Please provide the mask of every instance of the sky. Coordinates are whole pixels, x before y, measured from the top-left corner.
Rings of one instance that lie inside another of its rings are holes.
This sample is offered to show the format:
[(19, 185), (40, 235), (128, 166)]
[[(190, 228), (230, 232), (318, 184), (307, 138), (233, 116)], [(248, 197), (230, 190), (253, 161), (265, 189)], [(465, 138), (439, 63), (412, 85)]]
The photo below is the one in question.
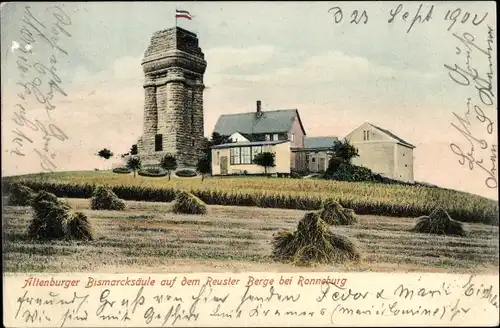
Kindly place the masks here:
[[(154, 32), (173, 27), (175, 9), (188, 10), (193, 16), (192, 20), (178, 19), (178, 26), (196, 33), (208, 64), (204, 79), (205, 135), (210, 135), (220, 114), (254, 111), (256, 100), (261, 100), (263, 110), (298, 108), (308, 136), (332, 136), (343, 137), (366, 121), (386, 129), (415, 145), (414, 175), (417, 180), (498, 199), (496, 152), (497, 141), (496, 10), (494, 2), (314, 2), (139, 2), (35, 3), (12, 2), (1, 4), (2, 175), (31, 173), (51, 169), (58, 171), (90, 170), (109, 167), (119, 162), (119, 157), (105, 161), (96, 156), (98, 149), (109, 148), (117, 155), (128, 151), (142, 134), (144, 99), (141, 60)], [(492, 41), (492, 50), (488, 50), (488, 36)], [(489, 79), (490, 59), (493, 73)]]

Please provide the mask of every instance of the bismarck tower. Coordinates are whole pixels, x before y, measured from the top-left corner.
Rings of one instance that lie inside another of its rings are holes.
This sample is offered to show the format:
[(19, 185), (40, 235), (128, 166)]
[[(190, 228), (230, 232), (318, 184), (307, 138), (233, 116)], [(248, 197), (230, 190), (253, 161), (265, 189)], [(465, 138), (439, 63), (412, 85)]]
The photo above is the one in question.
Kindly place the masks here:
[(194, 167), (202, 153), (204, 138), (203, 85), (203, 76), (207, 65), (203, 53), (198, 44), (198, 38), (195, 34), (179, 27), (155, 32), (145, 53), (142, 65), (145, 76), (144, 89), (145, 93), (143, 134), (138, 143), (138, 152), (144, 166), (158, 165), (161, 160), (167, 153), (174, 154), (180, 167)]

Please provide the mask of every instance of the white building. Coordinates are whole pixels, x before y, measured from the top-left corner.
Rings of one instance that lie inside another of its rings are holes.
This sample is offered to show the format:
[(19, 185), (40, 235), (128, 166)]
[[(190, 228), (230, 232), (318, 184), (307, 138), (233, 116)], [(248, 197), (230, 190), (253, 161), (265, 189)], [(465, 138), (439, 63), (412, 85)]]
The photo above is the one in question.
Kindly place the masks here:
[(351, 162), (355, 165), (366, 167), (375, 172), (392, 179), (408, 182), (414, 182), (413, 168), (414, 158), (413, 152), (414, 146), (387, 130), (366, 122), (347, 135), (346, 138), (352, 145), (358, 149), (359, 157), (354, 158)]
[(234, 142), (213, 146), (212, 149), (212, 175), (219, 175), (246, 174), (263, 174), (267, 170), (262, 166), (255, 164), (253, 160), (257, 154), (264, 152), (270, 152), (275, 154), (275, 166), (267, 168), (268, 174), (290, 174), (290, 160), (291, 156), (290, 141), (286, 140), (266, 141), (255, 141), (251, 142), (239, 133), (233, 133), (230, 139)]

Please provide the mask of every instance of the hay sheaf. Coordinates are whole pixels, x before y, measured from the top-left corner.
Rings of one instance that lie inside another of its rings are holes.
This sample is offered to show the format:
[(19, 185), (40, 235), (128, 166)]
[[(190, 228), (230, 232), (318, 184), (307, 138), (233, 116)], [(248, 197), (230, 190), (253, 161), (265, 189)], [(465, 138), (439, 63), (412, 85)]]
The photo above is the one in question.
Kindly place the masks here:
[(357, 221), (354, 210), (350, 209), (344, 208), (335, 200), (329, 199), (324, 203), (323, 208), (319, 212), (320, 217), (328, 224), (333, 225), (354, 225)]
[(14, 183), (9, 186), (9, 191), (8, 204), (15, 206), (28, 206), (30, 205), (34, 195), (34, 193), (32, 189), (28, 187), (18, 183)]
[(64, 232), (63, 223), (69, 215), (68, 209), (61, 202), (53, 202), (45, 200), (42, 200), (35, 203), (33, 207), (34, 211), (34, 216), (28, 228), (28, 234), (30, 238), (45, 240), (56, 239), (60, 239), (64, 238)]
[(300, 221), (295, 232), (281, 232), (273, 239), (273, 257), (279, 261), (291, 262), (300, 265), (306, 265), (314, 263), (340, 263), (351, 260), (354, 261), (360, 260), (361, 256), (359, 251), (354, 243), (346, 237), (331, 232), (326, 222), (322, 220), (317, 212), (310, 212), (305, 214), (304, 218)]
[(464, 236), (467, 234), (463, 227), (463, 223), (452, 219), (446, 211), (442, 209), (438, 208), (433, 211), (429, 216), (421, 216), (415, 226), (411, 230), (412, 232), (423, 233), (427, 233), (441, 235)]
[(31, 204), (32, 207), (35, 212), (35, 216), (43, 218), (47, 216), (47, 211), (51, 211), (51, 207), (46, 204), (48, 203), (57, 204), (63, 207), (64, 209), (69, 210), (71, 207), (66, 203), (58, 199), (54, 194), (42, 190), (33, 196)]
[(192, 214), (200, 214), (202, 215), (207, 213), (207, 207), (205, 203), (197, 197), (190, 193), (184, 191), (180, 191), (177, 196), (175, 203), (173, 207), (173, 213)]
[(60, 200), (54, 195), (45, 191), (41, 191), (34, 196), (32, 203), (33, 213), (33, 218), (28, 227), (28, 237), (41, 240), (56, 240), (60, 239), (79, 240), (92, 240), (92, 231), (90, 223), (87, 218), (83, 213), (73, 212), (68, 204)]
[(111, 189), (102, 187), (97, 187), (94, 192), (91, 201), (91, 210), (111, 210), (120, 211), (125, 209), (125, 203), (119, 198), (115, 194)]
[(64, 231), (66, 238), (76, 240), (94, 240), (94, 235), (93, 230), (91, 224), (86, 215), (80, 212), (74, 212), (69, 215), (63, 223)]

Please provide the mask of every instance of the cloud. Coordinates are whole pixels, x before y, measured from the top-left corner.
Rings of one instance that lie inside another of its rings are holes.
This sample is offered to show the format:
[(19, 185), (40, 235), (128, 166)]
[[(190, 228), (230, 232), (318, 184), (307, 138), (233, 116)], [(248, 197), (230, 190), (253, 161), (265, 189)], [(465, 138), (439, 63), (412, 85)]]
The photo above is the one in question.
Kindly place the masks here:
[[(327, 83), (355, 83), (372, 82), (378, 80), (392, 80), (400, 82), (402, 80), (418, 78), (428, 80), (437, 78), (439, 74), (435, 73), (414, 71), (409, 69), (403, 70), (381, 65), (371, 62), (366, 58), (355, 56), (350, 56), (338, 51), (333, 51), (320, 55), (312, 56), (297, 65), (288, 67), (280, 68), (266, 72), (257, 72), (254, 74), (233, 74), (227, 73), (223, 75), (227, 82), (238, 83), (267, 83), (275, 85), (290, 86), (319, 85)], [(252, 57), (257, 57), (259, 53), (254, 53)], [(245, 54), (252, 53), (250, 49)]]
[(267, 45), (263, 45), (261, 46), (257, 46), (245, 48), (223, 47), (212, 48), (205, 51), (206, 59), (209, 64), (207, 70), (210, 73), (219, 73), (226, 72), (233, 68), (245, 68), (252, 67), (257, 64), (266, 62), (278, 53), (275, 47)]
[(99, 86), (116, 87), (120, 89), (124, 86), (130, 85), (134, 83), (142, 83), (143, 79), (143, 73), (141, 65), (142, 56), (138, 57), (125, 56), (117, 59), (106, 69), (96, 73), (91, 72), (84, 67), (80, 66), (75, 68), (75, 76), (70, 85), (77, 87), (77, 88), (88, 87), (92, 85)]

